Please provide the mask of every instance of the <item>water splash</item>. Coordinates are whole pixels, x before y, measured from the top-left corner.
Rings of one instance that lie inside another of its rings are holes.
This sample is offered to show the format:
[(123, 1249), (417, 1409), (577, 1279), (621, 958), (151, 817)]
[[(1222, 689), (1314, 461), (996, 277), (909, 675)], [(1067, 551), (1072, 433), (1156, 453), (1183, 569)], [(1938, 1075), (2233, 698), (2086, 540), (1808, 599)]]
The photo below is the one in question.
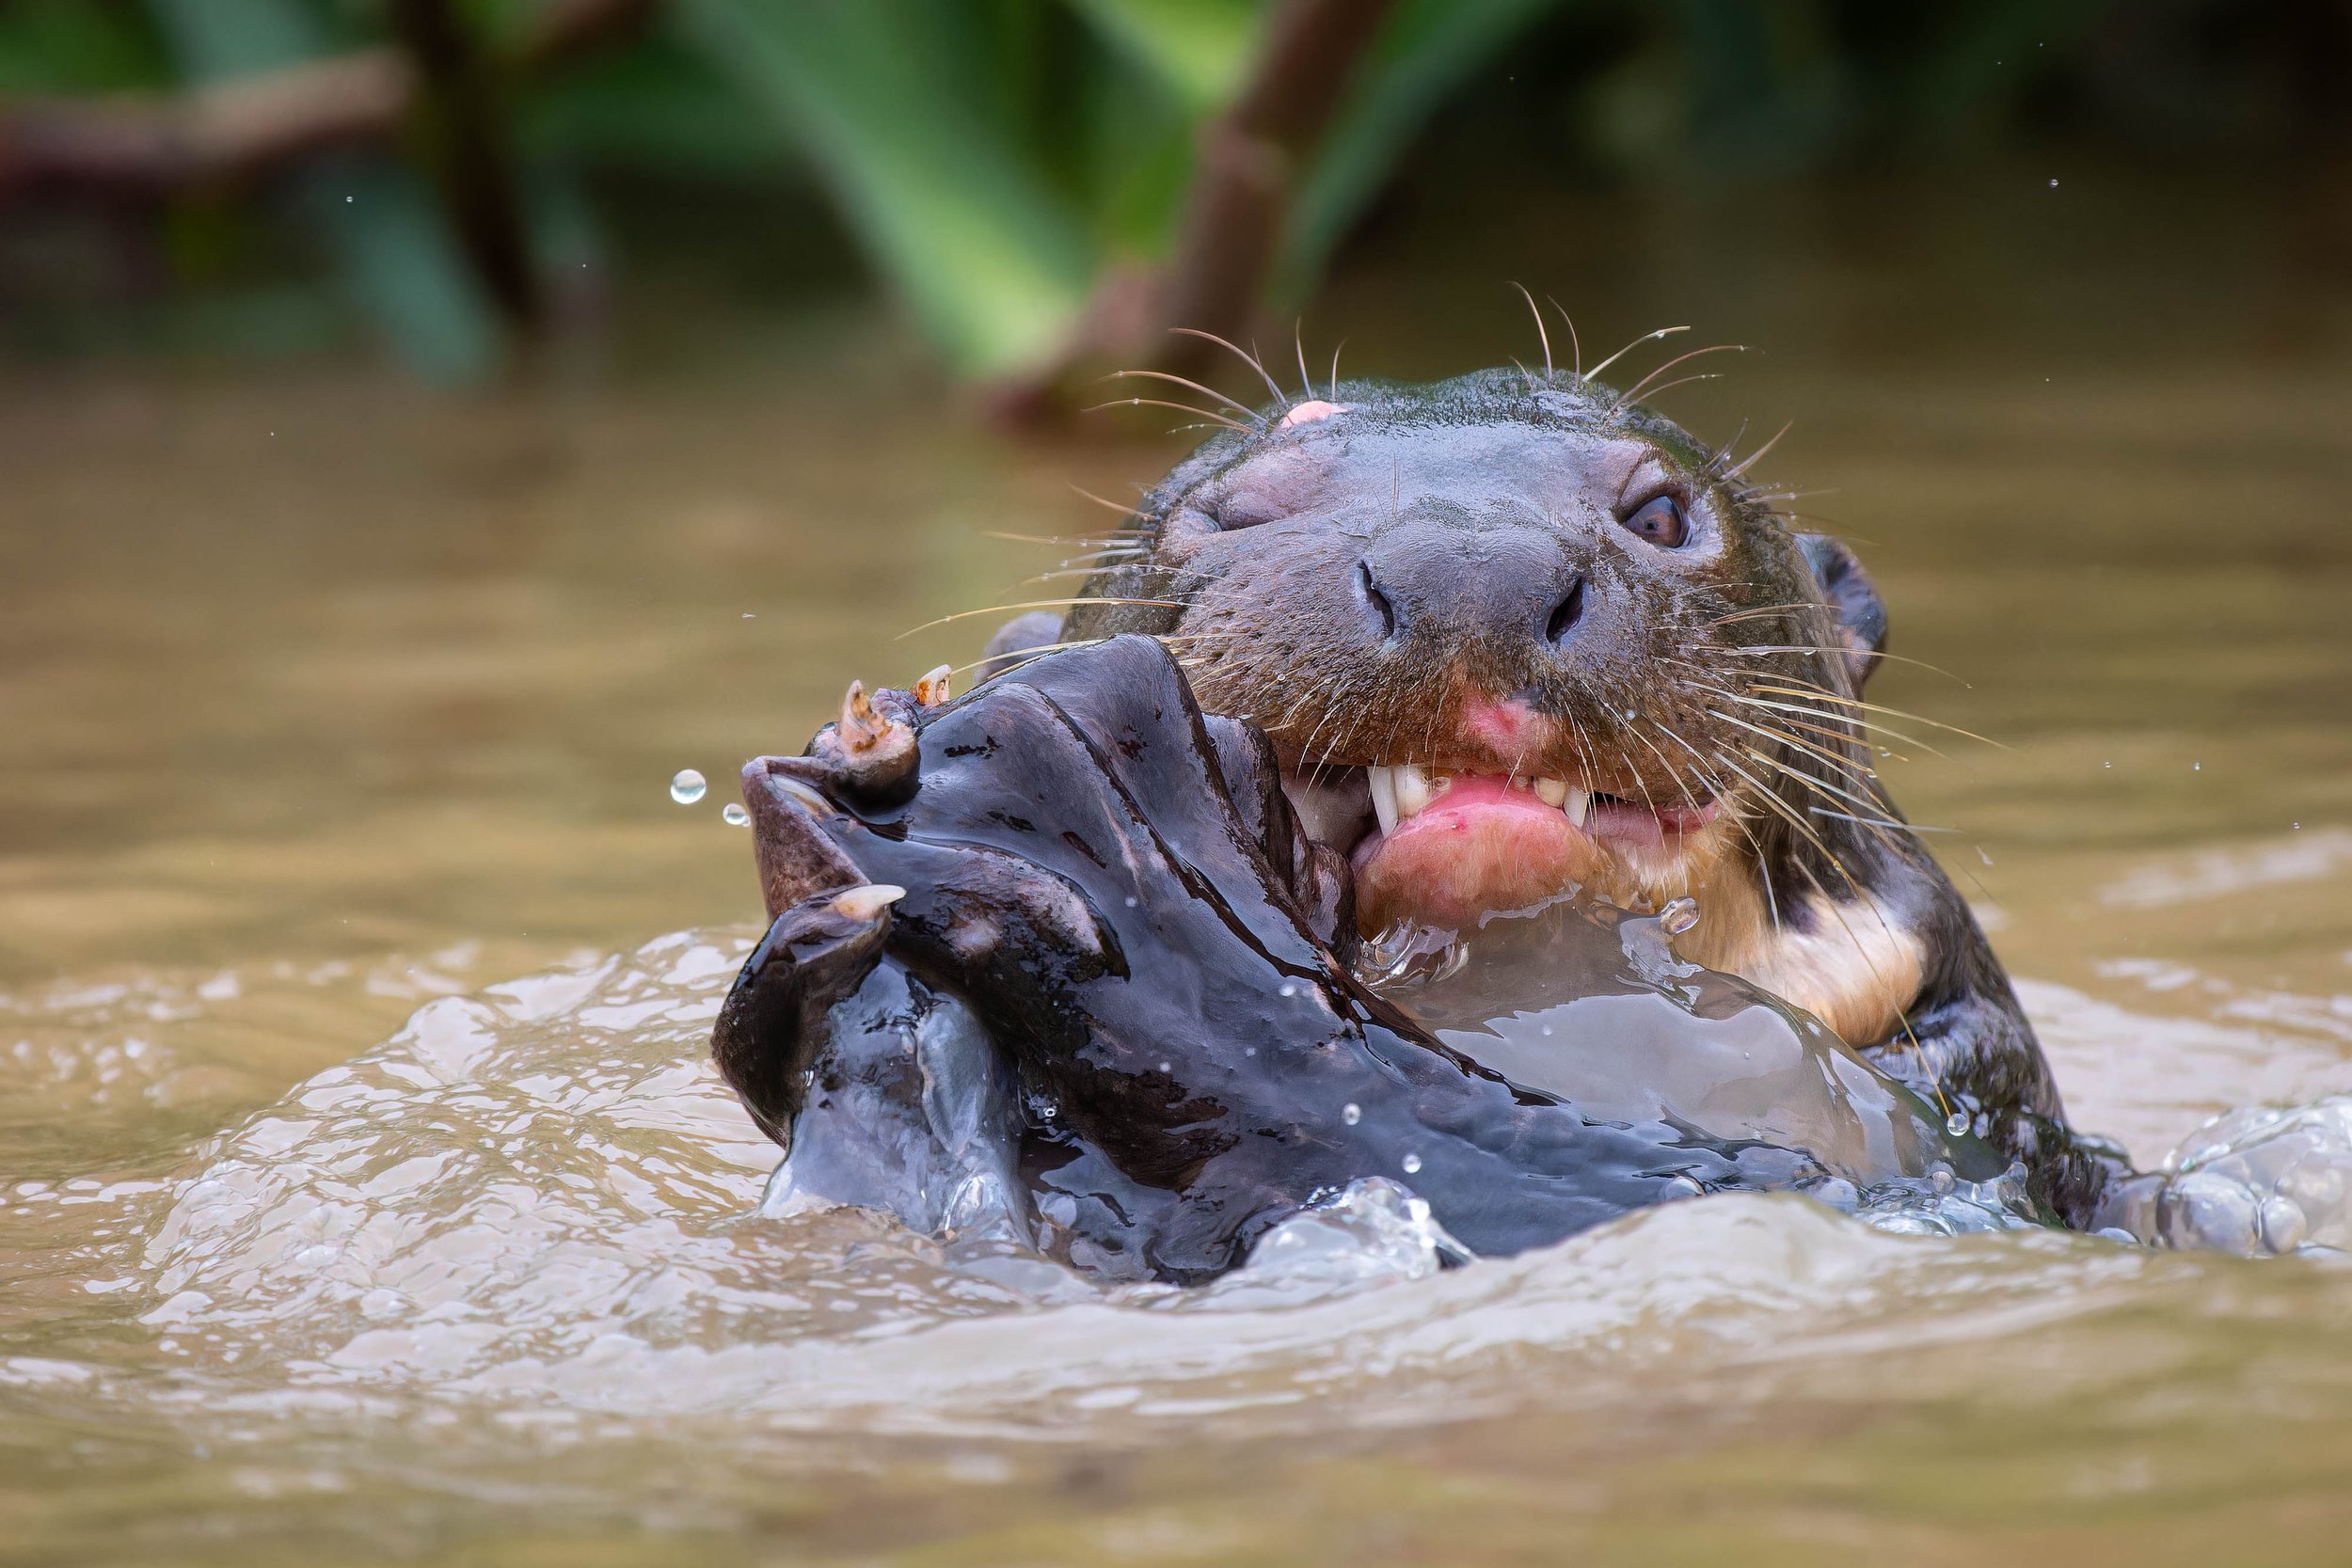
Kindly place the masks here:
[(1489, 916), (1473, 932), (1391, 933), (1387, 961), (1374, 976), (1375, 989), (1452, 1047), (1531, 1090), (1561, 1096), (1603, 1120), (1673, 1120), (1713, 1136), (1805, 1149), (1833, 1173), (1860, 1184), (1925, 1175), (1939, 1162), (1980, 1182), (1999, 1174), (2000, 1158), (1858, 1053), (1816, 1020), (1750, 984), (1683, 960), (1673, 952), (1670, 926), (1690, 929), (1697, 906), (1679, 899), (1650, 918), (1572, 898), (1519, 913)]
[(1807, 1194), (1878, 1231), (1899, 1235), (1953, 1237), (2043, 1228), (2045, 1222), (2027, 1193), (2024, 1165), (2014, 1164), (1989, 1181), (1970, 1181), (1941, 1165), (1921, 1178), (1905, 1178), (1856, 1187), (1841, 1180), (1825, 1183)]
[[(747, 1443), (782, 1431), (1014, 1433), (1066, 1438), (1204, 1423), (1240, 1433), (1345, 1430), (1353, 1419), (1449, 1420), (1467, 1404), (1587, 1398), (1595, 1386), (1790, 1354), (1857, 1334), (1969, 1338), (2023, 1311), (2055, 1317), (2102, 1309), (2124, 1288), (2208, 1263), (2028, 1228), (2013, 1176), (1975, 1183), (1943, 1169), (1885, 1183), (1830, 1180), (1801, 1196), (1724, 1196), (1666, 1205), (1525, 1256), (1449, 1269), (1462, 1255), (1404, 1182), (1364, 1180), (1268, 1232), (1245, 1267), (1205, 1290), (1095, 1283), (998, 1234), (934, 1243), (866, 1212), (810, 1202), (786, 1213), (759, 1203), (775, 1156), (707, 1065), (707, 1030), (751, 933), (686, 933), (423, 1006), (384, 1045), (318, 1074), (221, 1136), (185, 1178), (107, 1204), (125, 1235), (79, 1254), (84, 1295), (162, 1356), (161, 1375), (41, 1383), (39, 1366), (0, 1374), (84, 1408), (111, 1398), (199, 1419), (415, 1419), (422, 1432), (472, 1407), (544, 1423), (703, 1418)], [(2178, 1174), (2227, 1175), (2304, 1141), (2340, 1149), (2352, 1133), (2313, 1110), (2240, 1128), (2217, 1122)], [(2300, 1193), (2310, 1239), (2321, 1233), (2323, 1177), (2287, 1161), (2263, 1196)]]
[[(1629, 1332), (1649, 1355), (1746, 1354), (1759, 1336), (1811, 1335), (1840, 1315), (1910, 1312), (1949, 1259), (1915, 1249), (1991, 1225), (1916, 1223), (1922, 1195), (1851, 1191), (1843, 1204), (1885, 1237), (1793, 1196), (1679, 1203), (1517, 1259), (1445, 1270), (1463, 1256), (1406, 1184), (1364, 1180), (1270, 1231), (1244, 1268), (1206, 1290), (1093, 1283), (996, 1233), (937, 1243), (865, 1212), (808, 1201), (787, 1212), (760, 1202), (774, 1155), (707, 1064), (707, 1032), (746, 940), (684, 932), (639, 949), (426, 1005), (385, 1045), (315, 1076), (217, 1141), (199, 1170), (153, 1196), (127, 1251), (93, 1263), (93, 1277), (185, 1367), (201, 1400), (277, 1409), (286, 1399), (461, 1402), (612, 1416), (739, 1412), (768, 1428), (1075, 1432), (1074, 1422), (1222, 1418), (1337, 1399), (1438, 1418), (1463, 1397), (1519, 1398), (1528, 1353), (1566, 1355), (1571, 1386), (1625, 1368)], [(2029, 1275), (2039, 1296), (2092, 1264), (2068, 1238), (1935, 1287), (1949, 1301)]]
[(2277, 1256), (2308, 1248), (2352, 1250), (2352, 1096), (2336, 1095), (2296, 1108), (2252, 1106), (2231, 1111), (2205, 1123), (2167, 1158), (2160, 1177), (2140, 1182), (2114, 1218), (2115, 1224), (2151, 1244), (2233, 1253), (2245, 1257)]

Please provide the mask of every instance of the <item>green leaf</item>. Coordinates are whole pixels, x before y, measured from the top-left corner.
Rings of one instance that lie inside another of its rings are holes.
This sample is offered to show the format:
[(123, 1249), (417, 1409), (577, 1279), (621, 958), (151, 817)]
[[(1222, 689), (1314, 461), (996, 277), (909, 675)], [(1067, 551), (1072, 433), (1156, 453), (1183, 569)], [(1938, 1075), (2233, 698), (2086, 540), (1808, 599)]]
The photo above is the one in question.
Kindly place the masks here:
[(1255, 51), (1265, 8), (1251, 0), (1068, 0), (1073, 8), (1093, 24), (1105, 40), (1167, 85), (1196, 118), (1229, 102), (1238, 91)]
[(318, 19), (304, 7), (290, 0), (150, 0), (149, 8), (184, 74), (202, 84), (295, 65), (325, 53), (330, 41)]
[(786, 139), (778, 135), (773, 115), (742, 91), (737, 79), (715, 71), (704, 54), (659, 32), (633, 47), (593, 57), (532, 88), (517, 106), (517, 141), (533, 153), (559, 156), (664, 177), (698, 176), (767, 181), (801, 172), (803, 166)]
[(1324, 138), (1293, 208), (1285, 254), (1277, 270), (1273, 298), (1297, 300), (1308, 291), (1358, 215), (1376, 194), (1409, 144), (1443, 102), (1516, 36), (1561, 0), (1404, 0), (1386, 26), (1359, 81)]
[[(419, 373), (441, 383), (473, 381), (486, 374), (501, 357), (501, 335), (497, 320), (451, 231), (446, 214), (426, 181), (389, 157), (358, 155), (306, 165), (294, 179), (295, 203), (339, 261), (345, 291)], [(293, 0), (150, 0), (150, 11), (184, 72), (199, 83), (215, 83), (294, 65), (324, 54), (338, 42), (315, 12)]]
[(1197, 164), (1194, 126), (1164, 95), (1134, 93), (1132, 81), (1108, 72), (1087, 86), (1084, 121), (1085, 198), (1093, 216), (1094, 231), (1107, 253), (1123, 258), (1164, 258), (1172, 246), (1178, 216)]
[(480, 382), (497, 367), (502, 346), (501, 326), (455, 241), (431, 185), (413, 169), (381, 157), (359, 157), (341, 169), (328, 163), (307, 170), (298, 178), (298, 202), (340, 261), (343, 290), (418, 373), (440, 385)]
[(0, 92), (31, 94), (115, 91), (159, 87), (167, 80), (168, 68), (150, 33), (140, 25), (135, 14), (81, 0), (19, 0), (15, 5), (0, 4)]
[(953, 10), (962, 0), (681, 0), (687, 33), (796, 133), (872, 256), (906, 296), (923, 325), (961, 373), (986, 375), (1010, 372), (1050, 355), (1085, 305), (1097, 261), (1084, 226), (1038, 168), (1021, 154), (1016, 131), (985, 105), (963, 62), (946, 45), (960, 34)]

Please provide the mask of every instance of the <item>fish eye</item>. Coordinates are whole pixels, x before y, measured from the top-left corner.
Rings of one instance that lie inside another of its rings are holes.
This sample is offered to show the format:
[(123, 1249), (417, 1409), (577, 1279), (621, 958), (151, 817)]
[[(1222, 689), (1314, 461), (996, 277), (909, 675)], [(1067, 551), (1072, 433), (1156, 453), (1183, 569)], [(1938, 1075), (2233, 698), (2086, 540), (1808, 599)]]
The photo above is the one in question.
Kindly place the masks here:
[(1653, 545), (1669, 548), (1682, 546), (1689, 536), (1684, 508), (1677, 497), (1668, 493), (1655, 496), (1620, 519), (1621, 526)]

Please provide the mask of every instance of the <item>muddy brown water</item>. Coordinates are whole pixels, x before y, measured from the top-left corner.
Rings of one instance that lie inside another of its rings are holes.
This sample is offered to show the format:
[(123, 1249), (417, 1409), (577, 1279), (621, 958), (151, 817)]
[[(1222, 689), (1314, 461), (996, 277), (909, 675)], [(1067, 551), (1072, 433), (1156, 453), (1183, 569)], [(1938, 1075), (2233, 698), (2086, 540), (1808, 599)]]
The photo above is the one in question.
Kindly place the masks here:
[[(895, 634), (951, 611), (1057, 593), (1022, 582), (1065, 552), (987, 533), (1081, 533), (1108, 520), (1068, 488), (1125, 496), (1173, 447), (993, 440), (929, 389), (880, 327), (837, 339), (762, 336), (704, 372), (612, 375), (588, 388), (440, 402), (357, 371), (16, 370), (0, 411), (0, 1560), (51, 1562), (1479, 1561), (2342, 1560), (2352, 1504), (2352, 1272), (2319, 1258), (2242, 1263), (2053, 1236), (1886, 1237), (1794, 1199), (1686, 1204), (1529, 1258), (1350, 1291), (1181, 1303), (971, 1276), (856, 1218), (752, 1219), (768, 1152), (699, 1066), (698, 1039), (756, 911), (745, 835), (719, 816), (739, 758), (801, 740), (851, 674), (894, 681), (975, 652), (991, 617)], [(1599, 262), (1564, 281), (1613, 343), (1679, 310), (1772, 351), (1672, 406), (1710, 436), (1800, 421), (1768, 465), (1859, 544), (1911, 664), (1884, 673), (1877, 700), (1995, 738), (1886, 765), (1980, 908), (2037, 1018), (2075, 1116), (2152, 1159), (2221, 1108), (2352, 1090), (2352, 385), (2338, 287), (2292, 257), (2280, 210), (2240, 193), (2120, 223), (2091, 197), (2048, 230), (2021, 184), (1830, 255), (1853, 210), (1760, 223), (1740, 269), (1687, 261), (1697, 216), (1635, 212), (1664, 267)], [(1336, 289), (1328, 310), (1361, 367), (1426, 372), (1533, 350), (1505, 307), (1428, 281), (1410, 245)], [(1494, 276), (1538, 271), (1541, 231), (1499, 251)], [(668, 795), (680, 768), (713, 781), (691, 808)]]

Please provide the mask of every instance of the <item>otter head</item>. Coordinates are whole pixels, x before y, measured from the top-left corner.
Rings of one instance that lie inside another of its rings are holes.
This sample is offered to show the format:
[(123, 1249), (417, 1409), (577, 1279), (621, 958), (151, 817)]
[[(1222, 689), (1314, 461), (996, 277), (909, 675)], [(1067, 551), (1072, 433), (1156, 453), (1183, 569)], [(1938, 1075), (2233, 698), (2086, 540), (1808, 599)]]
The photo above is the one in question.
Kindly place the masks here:
[[(1460, 927), (1581, 888), (1630, 909), (1694, 895), (1706, 912), (1694, 958), (1764, 979), (1818, 1009), (1824, 999), (1773, 971), (1763, 933), (1804, 935), (1867, 896), (1870, 861), (1909, 851), (1854, 829), (1890, 816), (1863, 742), (1855, 694), (1883, 639), (1884, 616), (1859, 566), (1835, 541), (1791, 532), (1725, 458), (1663, 419), (1584, 380), (1510, 369), (1419, 388), (1364, 381), (1335, 386), (1330, 398), (1263, 410), (1253, 428), (1217, 435), (1179, 466), (1139, 510), (1128, 559), (1098, 576), (1060, 633), (1073, 639), (1137, 629), (1164, 636), (1183, 659), (1204, 707), (1257, 721), (1275, 743), (1302, 824), (1355, 864), (1359, 926), (1371, 935), (1403, 921)], [(1835, 1006), (1825, 1011), (1851, 1033), (1868, 1022)]]

